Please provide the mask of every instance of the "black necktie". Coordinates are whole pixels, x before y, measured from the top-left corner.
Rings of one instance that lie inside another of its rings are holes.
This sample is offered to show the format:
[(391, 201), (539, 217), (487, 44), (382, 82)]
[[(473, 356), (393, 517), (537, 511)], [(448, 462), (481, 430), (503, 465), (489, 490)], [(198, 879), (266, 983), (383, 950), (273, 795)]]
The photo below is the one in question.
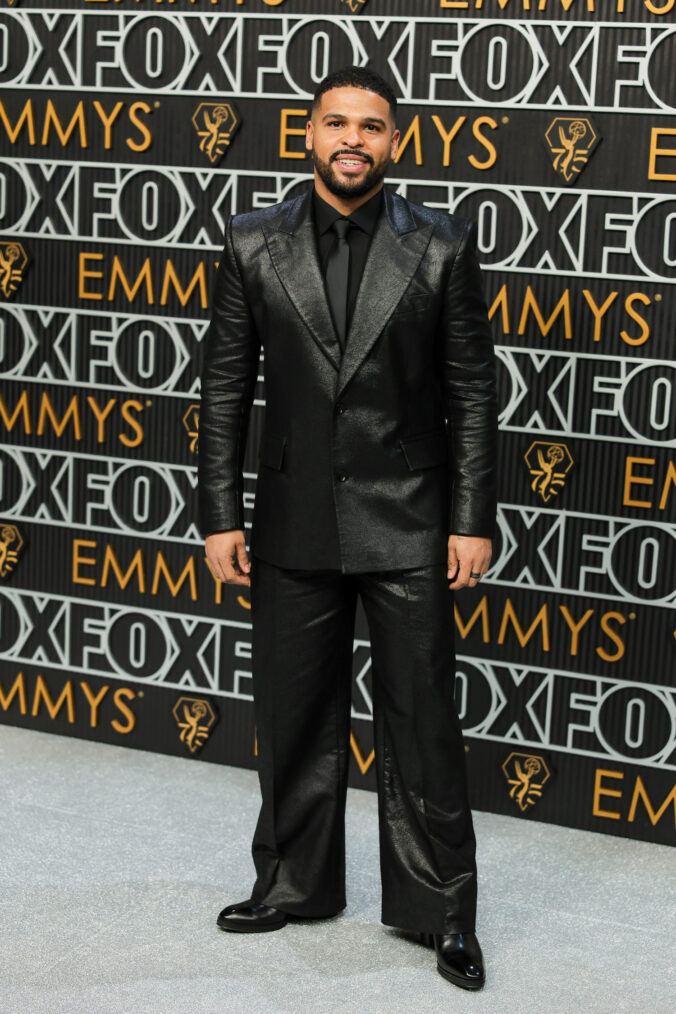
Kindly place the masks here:
[(340, 218), (333, 223), (332, 228), (336, 234), (336, 244), (327, 261), (326, 268), (326, 288), (334, 322), (342, 350), (344, 351), (347, 333), (347, 308), (350, 250), (346, 237), (352, 223), (348, 219)]

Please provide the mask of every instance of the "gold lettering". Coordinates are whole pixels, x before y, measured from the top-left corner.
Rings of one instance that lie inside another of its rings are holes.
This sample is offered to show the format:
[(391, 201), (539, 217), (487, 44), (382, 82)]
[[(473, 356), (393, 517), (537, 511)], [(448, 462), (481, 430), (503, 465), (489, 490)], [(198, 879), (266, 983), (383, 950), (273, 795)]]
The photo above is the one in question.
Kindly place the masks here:
[(464, 624), (456, 601), (454, 604), (454, 614), (456, 625), (462, 639), (466, 639), (472, 628), (479, 618), (481, 618), (482, 636), (484, 643), (489, 643), (490, 639), (490, 633), (488, 603), (487, 596), (484, 594), (466, 625)]
[(143, 412), (143, 405), (137, 400), (132, 399), (123, 402), (121, 412), (124, 421), (128, 423), (137, 436), (133, 439), (122, 433), (119, 434), (119, 441), (128, 447), (134, 447), (142, 443), (144, 436), (144, 431), (141, 423), (130, 414), (133, 409), (139, 412)]
[(581, 620), (576, 623), (566, 605), (560, 605), (559, 608), (565, 620), (571, 631), (572, 636), (570, 652), (571, 656), (576, 656), (578, 651), (579, 633), (583, 627), (594, 614), (594, 609), (590, 608), (584, 614)]
[(97, 433), (97, 442), (102, 443), (105, 438), (105, 420), (115, 406), (117, 399), (113, 398), (109, 399), (104, 409), (101, 410), (93, 396), (88, 396), (87, 401), (98, 422)]
[(42, 675), (39, 674), (36, 681), (34, 697), (31, 713), (33, 717), (38, 716), (41, 701), (44, 701), (51, 720), (55, 720), (65, 701), (67, 708), (68, 723), (73, 724), (75, 720), (73, 693), (71, 679), (66, 682), (57, 701), (52, 700), (47, 686)]
[(83, 100), (79, 101), (70, 122), (67, 127), (63, 128), (51, 99), (48, 99), (46, 108), (41, 141), (42, 146), (48, 145), (49, 141), (50, 126), (53, 124), (63, 147), (67, 145), (71, 135), (77, 126), (80, 134), (80, 144), (83, 149), (88, 147), (84, 114), (84, 105)]
[(676, 486), (676, 466), (673, 461), (670, 461), (668, 465), (659, 505), (659, 510), (664, 510), (666, 506), (671, 486)]
[(674, 785), (662, 804), (658, 811), (654, 811), (643, 782), (640, 776), (637, 776), (633, 795), (627, 820), (632, 823), (635, 819), (639, 798), (642, 800), (647, 814), (653, 826), (655, 826), (667, 810), (671, 803), (674, 807), (674, 822), (676, 828), (676, 785)]
[(569, 290), (565, 289), (559, 301), (546, 322), (530, 283), (527, 287), (517, 334), (524, 335), (529, 313), (532, 310), (542, 335), (547, 336), (559, 314), (563, 312), (564, 322), (564, 335), (566, 339), (572, 339), (571, 308)]
[(105, 551), (100, 586), (107, 587), (110, 571), (114, 573), (119, 587), (125, 589), (132, 577), (132, 573), (136, 572), (138, 589), (139, 593), (145, 593), (146, 589), (145, 576), (143, 565), (143, 550), (138, 547), (125, 574), (123, 574), (113, 548), (107, 544)]
[(294, 136), (301, 136), (305, 137), (306, 131), (306, 126), (300, 127), (289, 127), (288, 122), (290, 117), (303, 117), (307, 122), (308, 114), (307, 109), (293, 108), (282, 108), (280, 116), (280, 131), (279, 154), (279, 158), (296, 159), (306, 159), (306, 151), (293, 151), (288, 148), (288, 138)]
[(109, 150), (112, 146), (112, 125), (117, 118), (120, 112), (124, 107), (124, 101), (118, 101), (110, 114), (106, 114), (101, 103), (97, 100), (94, 100), (93, 105), (104, 127), (104, 147)]
[(543, 604), (531, 624), (527, 632), (524, 632), (516, 615), (511, 599), (507, 597), (497, 643), (501, 644), (505, 641), (509, 623), (513, 627), (520, 645), (524, 648), (535, 632), (539, 625), (542, 629), (542, 647), (544, 651), (550, 651), (550, 646), (547, 603)]
[(601, 337), (601, 320), (610, 307), (613, 302), (618, 295), (617, 291), (612, 291), (601, 307), (598, 307), (590, 291), (583, 288), (583, 294), (594, 315), (595, 321), (593, 340), (595, 342), (599, 342)]
[(78, 280), (78, 298), (83, 299), (102, 300), (103, 296), (101, 293), (91, 292), (85, 289), (85, 279), (90, 278), (103, 278), (103, 273), (99, 271), (92, 271), (87, 268), (86, 262), (90, 260), (103, 260), (103, 253), (98, 253), (80, 252), (79, 257)]
[(636, 338), (632, 338), (624, 329), (620, 333), (622, 338), (625, 343), (633, 346), (638, 346), (644, 343), (648, 338), (650, 334), (650, 328), (647, 322), (638, 312), (634, 310), (633, 303), (637, 301), (641, 302), (645, 305), (649, 305), (651, 301), (649, 297), (645, 294), (640, 292), (636, 292), (627, 296), (625, 303), (625, 310), (631, 318), (641, 325), (641, 334)]
[(186, 305), (191, 296), (194, 289), (199, 286), (201, 308), (208, 308), (207, 284), (204, 261), (200, 263), (186, 289), (182, 288), (171, 260), (168, 259), (165, 266), (165, 271), (160, 300), (162, 306), (167, 305), (170, 285), (173, 287), (182, 306)]
[(27, 124), (28, 136), (30, 145), (35, 145), (36, 141), (32, 99), (28, 97), (14, 127), (12, 127), (8, 116), (5, 110), (4, 103), (0, 99), (0, 120), (12, 144), (16, 143), (18, 136), (25, 122)]
[(644, 0), (645, 7), (652, 13), (659, 16), (665, 14), (670, 13), (674, 6), (675, 0), (665, 0), (665, 2), (660, 8), (651, 2), (651, 0)]
[(97, 561), (95, 557), (85, 557), (80, 555), (81, 547), (96, 547), (96, 541), (76, 539), (73, 542), (72, 571), (72, 575), (71, 579), (73, 583), (92, 585), (96, 584), (95, 578), (82, 577), (80, 569), (82, 565), (91, 566), (95, 565)]
[(502, 321), (502, 334), (509, 334), (510, 329), (509, 320), (509, 299), (507, 293), (507, 282), (503, 282), (497, 295), (494, 300), (488, 313), (488, 319), (492, 320), (499, 308)]
[(80, 685), (90, 705), (90, 727), (95, 728), (98, 724), (98, 709), (101, 702), (109, 689), (108, 685), (104, 685), (96, 696), (86, 681), (80, 681)]
[(625, 463), (625, 473), (623, 499), (623, 506), (643, 508), (650, 508), (652, 505), (652, 501), (641, 501), (633, 499), (631, 487), (635, 484), (640, 484), (652, 486), (654, 481), (652, 477), (635, 475), (633, 469), (635, 465), (650, 467), (655, 465), (655, 458), (647, 458), (627, 456)]
[(125, 698), (130, 701), (134, 699), (136, 694), (132, 689), (123, 687), (118, 689), (114, 692), (113, 699), (115, 705), (127, 720), (126, 724), (121, 723), (118, 719), (113, 719), (111, 722), (112, 727), (120, 734), (128, 734), (134, 729), (136, 722), (136, 718), (133, 712), (125, 702)]
[(486, 170), (492, 167), (495, 163), (497, 159), (497, 151), (494, 145), (485, 135), (481, 133), (481, 126), (486, 125), (493, 129), (497, 129), (498, 125), (496, 120), (489, 116), (483, 116), (478, 118), (473, 122), (472, 131), (474, 136), (482, 145), (488, 153), (487, 158), (482, 162), (477, 159), (473, 154), (469, 156), (468, 160), (474, 168), (481, 170)]
[(36, 433), (41, 436), (45, 430), (46, 417), (50, 420), (52, 427), (57, 436), (61, 437), (71, 417), (73, 419), (75, 439), (80, 440), (82, 436), (78, 399), (78, 395), (73, 395), (61, 420), (57, 420), (56, 414), (47, 391), (42, 393), (40, 412)]
[(420, 127), (420, 115), (416, 114), (400, 144), (397, 154), (394, 160), (395, 164), (399, 162), (412, 137), (414, 142), (415, 156), (416, 165), (423, 165), (421, 132)]
[(147, 103), (138, 101), (132, 104), (129, 110), (129, 118), (132, 124), (138, 129), (142, 136), (143, 141), (137, 142), (130, 138), (125, 139), (127, 145), (132, 151), (142, 152), (148, 149), (152, 141), (152, 135), (150, 130), (147, 125), (140, 120), (137, 112), (144, 112), (148, 114), (152, 112), (151, 108)]
[(447, 133), (442, 121), (438, 115), (434, 113), (432, 120), (436, 127), (444, 143), (443, 164), (447, 168), (450, 164), (450, 154), (452, 141), (466, 120), (465, 116), (458, 117), (453, 125)]
[(174, 582), (163, 554), (160, 549), (157, 554), (154, 577), (152, 587), (152, 594), (157, 594), (160, 581), (160, 575), (163, 575), (173, 597), (177, 597), (183, 583), (189, 578), (191, 600), (197, 600), (197, 587), (194, 558), (192, 557), (187, 561), (183, 570), (176, 581)]
[(603, 778), (611, 778), (621, 780), (624, 778), (624, 773), (619, 771), (596, 768), (595, 777), (593, 801), (593, 807), (592, 812), (594, 816), (599, 817), (616, 820), (622, 819), (620, 812), (603, 810), (600, 807), (601, 796), (610, 796), (620, 798), (622, 797), (622, 790), (608, 788), (603, 785)]
[(25, 389), (21, 394), (10, 418), (2, 396), (0, 393), (0, 416), (5, 427), (8, 432), (12, 431), (19, 415), (23, 415), (24, 429), (25, 433), (28, 434), (32, 433), (28, 398), (28, 393)]
[(150, 262), (148, 256), (144, 261), (132, 288), (126, 276), (119, 257), (115, 253), (114, 257), (107, 299), (111, 302), (115, 297), (116, 285), (118, 277), (128, 299), (131, 304), (144, 281), (146, 286), (146, 296), (149, 304), (154, 304), (154, 293)]
[(651, 136), (649, 158), (648, 180), (676, 181), (676, 172), (672, 173), (657, 173), (657, 157), (676, 159), (676, 148), (664, 148), (658, 147), (658, 143), (661, 139), (661, 135), (672, 136), (676, 136), (676, 128), (658, 127), (653, 127), (651, 131)]
[(13, 701), (14, 697), (18, 695), (20, 712), (25, 716), (27, 709), (24, 675), (22, 671), (17, 675), (11, 688), (5, 696), (2, 684), (0, 682), (0, 706), (5, 712), (9, 709)]
[(625, 653), (625, 645), (618, 633), (609, 626), (611, 619), (622, 625), (626, 623), (626, 618), (620, 613), (615, 611), (611, 611), (601, 616), (601, 627), (603, 631), (608, 637), (617, 647), (617, 651), (613, 654), (608, 653), (604, 648), (598, 647), (595, 649), (597, 654), (605, 661), (610, 662), (615, 662), (622, 658)]

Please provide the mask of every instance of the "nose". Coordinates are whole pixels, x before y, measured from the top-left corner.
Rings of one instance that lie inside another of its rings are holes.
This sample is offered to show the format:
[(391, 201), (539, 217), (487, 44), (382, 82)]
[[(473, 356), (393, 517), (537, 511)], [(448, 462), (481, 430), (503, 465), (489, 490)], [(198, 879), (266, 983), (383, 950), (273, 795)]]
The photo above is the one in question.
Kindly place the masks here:
[(363, 139), (360, 132), (356, 126), (347, 125), (343, 135), (343, 140), (347, 147), (360, 147), (363, 143)]

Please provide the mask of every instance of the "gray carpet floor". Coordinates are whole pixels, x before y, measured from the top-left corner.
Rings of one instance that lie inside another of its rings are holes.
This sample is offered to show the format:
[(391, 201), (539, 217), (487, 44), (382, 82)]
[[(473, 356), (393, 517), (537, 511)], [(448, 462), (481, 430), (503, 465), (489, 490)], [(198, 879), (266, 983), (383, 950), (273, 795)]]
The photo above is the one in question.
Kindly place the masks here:
[(381, 924), (375, 794), (350, 789), (348, 796), (348, 908), (336, 919), (288, 925), (279, 932), (248, 936), (223, 933), (214, 923), (221, 906), (247, 897), (254, 877), (249, 845), (260, 803), (256, 773), (0, 726), (1, 797), (0, 1010), (5, 1014), (310, 1014), (430, 1014), (442, 1011), (502, 1014), (624, 1014), (669, 1014), (676, 1009), (674, 849), (506, 817), (475, 813), (480, 877), (478, 931), (487, 963), (487, 985), (479, 994), (468, 993), (443, 980), (434, 969), (433, 952)]

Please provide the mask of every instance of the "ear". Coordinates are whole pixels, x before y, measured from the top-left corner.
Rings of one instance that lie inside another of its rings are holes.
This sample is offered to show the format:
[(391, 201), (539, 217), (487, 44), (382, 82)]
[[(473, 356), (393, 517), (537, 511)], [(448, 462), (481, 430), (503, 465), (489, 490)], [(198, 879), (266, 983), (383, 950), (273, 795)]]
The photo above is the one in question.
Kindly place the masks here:
[(397, 127), (393, 133), (391, 141), (391, 156), (392, 160), (396, 160), (397, 155), (399, 146), (400, 136), (400, 131)]
[(311, 151), (313, 145), (314, 131), (312, 120), (308, 120), (306, 125), (306, 129), (305, 146), (307, 151)]

